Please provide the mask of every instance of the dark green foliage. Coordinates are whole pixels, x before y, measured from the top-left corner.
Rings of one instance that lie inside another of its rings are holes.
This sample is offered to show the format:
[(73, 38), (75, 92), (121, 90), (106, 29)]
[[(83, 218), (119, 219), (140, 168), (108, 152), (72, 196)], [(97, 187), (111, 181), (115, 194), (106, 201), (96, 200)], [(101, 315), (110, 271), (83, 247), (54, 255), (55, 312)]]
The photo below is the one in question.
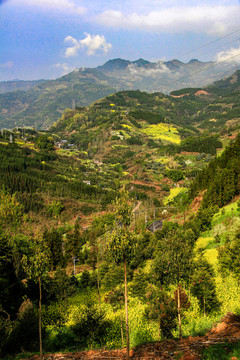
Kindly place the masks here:
[(143, 144), (140, 138), (132, 136), (126, 140), (127, 144), (130, 145), (141, 145)]
[(130, 263), (131, 268), (133, 269), (143, 265), (144, 261), (148, 259), (149, 257), (148, 250), (148, 246), (150, 242), (151, 238), (151, 234), (148, 232), (144, 232), (138, 237), (135, 254)]
[(202, 135), (197, 137), (191, 136), (183, 140), (179, 146), (180, 151), (184, 151), (195, 152), (205, 153), (215, 155), (216, 153), (216, 149), (222, 147), (222, 143), (219, 139), (218, 135)]
[(45, 348), (47, 351), (54, 352), (62, 351), (62, 349), (67, 349), (75, 347), (78, 343), (77, 339), (75, 339), (75, 336), (73, 332), (70, 328), (64, 327), (60, 327), (55, 331), (55, 335), (53, 338), (53, 335), (49, 336), (47, 331), (46, 333)]
[[(159, 232), (161, 236), (158, 241), (153, 264), (153, 270), (152, 274), (155, 280), (155, 281), (168, 285), (171, 283), (178, 285), (182, 280), (188, 281), (192, 271), (193, 251), (193, 247), (195, 239), (193, 231), (190, 229), (186, 231), (180, 228), (175, 230), (165, 231), (165, 236)], [(158, 237), (158, 233), (156, 236)]]
[(184, 174), (183, 174), (182, 170), (170, 170), (167, 172), (167, 176), (175, 182), (177, 182), (183, 179), (184, 178)]
[(163, 122), (164, 122), (164, 117), (160, 114), (139, 110), (135, 110), (137, 111), (132, 111), (128, 114), (132, 117), (137, 120), (144, 120), (148, 122), (150, 124), (157, 124)]
[(147, 275), (139, 268), (138, 270), (134, 271), (132, 282), (129, 285), (129, 290), (131, 294), (133, 297), (137, 297), (143, 301), (146, 301), (146, 295), (145, 297), (146, 291), (146, 289), (149, 283), (149, 276)]
[(88, 271), (86, 270), (85, 270), (81, 273), (81, 277), (80, 284), (81, 288), (86, 289), (90, 284), (90, 275)]
[(174, 96), (185, 95), (194, 94), (198, 91), (203, 89), (201, 88), (184, 88), (179, 90), (175, 90), (171, 92), (170, 91), (170, 95), (176, 95)]
[(149, 146), (147, 147), (154, 148), (159, 148), (161, 145), (160, 144), (155, 142), (153, 139), (149, 139), (147, 145)]
[(71, 277), (67, 275), (65, 270), (58, 268), (57, 267), (56, 273), (55, 271), (54, 277), (49, 283), (48, 287), (49, 295), (51, 298), (51, 300), (64, 301), (62, 300), (66, 301), (68, 297), (72, 295), (75, 292), (76, 288), (75, 290), (76, 285), (74, 277)]
[(122, 266), (111, 265), (108, 270), (105, 274), (103, 280), (102, 279), (102, 284), (104, 287), (105, 288), (110, 290), (110, 289), (114, 288), (118, 285), (123, 283), (124, 277), (124, 271)]
[(18, 200), (24, 207), (24, 211), (27, 213), (31, 211), (37, 212), (41, 212), (41, 211), (43, 208), (43, 199), (41, 195), (37, 194), (30, 194), (26, 192), (23, 193), (19, 192), (16, 194)]
[(116, 311), (122, 308), (124, 303), (124, 292), (122, 288), (121, 287), (117, 287), (107, 293), (104, 300), (107, 304), (108, 302), (112, 307), (114, 311)]
[(131, 118), (129, 119), (133, 126), (134, 126), (139, 129), (143, 128), (142, 127), (140, 123), (135, 120)]
[(45, 305), (42, 310), (42, 322), (44, 326), (52, 326), (59, 327), (63, 326), (65, 321), (66, 321), (66, 312), (67, 314), (66, 308), (66, 304), (60, 303), (53, 303), (46, 306), (47, 305)]
[(20, 314), (14, 325), (14, 327), (4, 347), (3, 352), (8, 354), (17, 353), (21, 351), (31, 352), (39, 350), (39, 348), (38, 320), (37, 313), (33, 308), (34, 307), (29, 306), (22, 314)]
[(23, 287), (21, 283), (19, 278), (17, 277), (15, 269), (14, 252), (12, 247), (9, 243), (6, 236), (2, 234), (0, 234), (0, 298), (0, 354), (5, 351), (8, 352), (8, 348), (12, 345), (8, 345), (8, 338), (12, 325), (11, 321), (16, 319), (18, 310), (22, 302), (23, 291)]
[(109, 320), (105, 319), (105, 313), (99, 313), (93, 306), (89, 305), (89, 306), (84, 308), (81, 314), (81, 318), (76, 325), (72, 326), (72, 330), (75, 336), (75, 341), (81, 346), (85, 348), (92, 346), (97, 343), (101, 346), (103, 346), (108, 327), (111, 325)]
[(190, 197), (195, 197), (200, 190), (208, 190), (204, 193), (203, 202), (203, 206), (206, 207), (210, 205), (217, 205), (221, 207), (229, 202), (233, 197), (239, 193), (239, 186), (238, 186), (240, 171), (240, 161), (239, 157), (240, 149), (240, 136), (238, 135), (235, 141), (218, 157), (211, 161), (207, 167), (201, 172), (197, 176), (196, 180), (191, 184), (190, 191)]
[(43, 234), (43, 239), (45, 242), (48, 248), (48, 252), (50, 264), (52, 270), (55, 270), (57, 266), (63, 266), (64, 264), (64, 259), (62, 247), (62, 236), (56, 229), (52, 228), (51, 230), (45, 229), (45, 230)]
[(177, 311), (176, 307), (175, 300), (168, 295), (162, 290), (157, 289), (152, 286), (149, 286), (146, 295), (147, 301), (146, 316), (150, 319), (159, 321), (158, 322), (161, 333), (162, 338), (172, 338), (172, 330), (176, 329), (177, 324), (176, 321)]
[(65, 255), (68, 260), (75, 256), (78, 256), (80, 262), (82, 261), (81, 254), (82, 246), (85, 242), (87, 240), (84, 240), (81, 236), (79, 221), (79, 219), (77, 219), (74, 225), (74, 227), (73, 231), (72, 231), (67, 234), (66, 241), (64, 245), (65, 249)]
[(240, 230), (238, 230), (235, 235), (233, 239), (231, 241), (228, 237), (224, 245), (218, 248), (218, 257), (220, 268), (222, 273), (225, 274), (230, 271), (231, 272), (236, 275), (237, 278), (240, 279), (240, 258), (239, 254), (240, 238)]
[(195, 217), (195, 225), (199, 227), (199, 231), (205, 231), (210, 227), (212, 219), (214, 215), (214, 214), (218, 212), (218, 207), (216, 206), (211, 206), (211, 204), (209, 204), (209, 207), (205, 208), (201, 206), (198, 211)]
[(192, 284), (191, 285), (191, 290), (192, 294), (198, 298), (200, 307), (205, 314), (218, 309), (220, 304), (217, 299), (216, 294), (214, 278), (214, 272), (212, 268), (205, 259), (199, 259), (195, 267), (193, 275), (191, 280)]
[(54, 149), (54, 143), (53, 139), (51, 139), (46, 135), (40, 135), (36, 140), (36, 146), (41, 150), (47, 150), (49, 151)]
[(118, 135), (113, 135), (110, 140), (112, 141), (119, 140), (120, 139)]

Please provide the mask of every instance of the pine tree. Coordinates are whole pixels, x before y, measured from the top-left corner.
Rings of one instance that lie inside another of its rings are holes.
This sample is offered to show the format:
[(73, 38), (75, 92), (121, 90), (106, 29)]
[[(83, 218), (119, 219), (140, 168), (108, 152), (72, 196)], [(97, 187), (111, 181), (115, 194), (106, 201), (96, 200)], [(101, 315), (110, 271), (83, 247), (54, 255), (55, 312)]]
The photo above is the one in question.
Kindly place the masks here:
[(196, 296), (199, 301), (200, 307), (204, 314), (204, 317), (208, 313), (217, 308), (218, 308), (219, 304), (216, 294), (214, 279), (214, 273), (212, 268), (205, 259), (199, 259), (194, 270), (193, 275), (191, 279), (191, 290), (192, 294)]

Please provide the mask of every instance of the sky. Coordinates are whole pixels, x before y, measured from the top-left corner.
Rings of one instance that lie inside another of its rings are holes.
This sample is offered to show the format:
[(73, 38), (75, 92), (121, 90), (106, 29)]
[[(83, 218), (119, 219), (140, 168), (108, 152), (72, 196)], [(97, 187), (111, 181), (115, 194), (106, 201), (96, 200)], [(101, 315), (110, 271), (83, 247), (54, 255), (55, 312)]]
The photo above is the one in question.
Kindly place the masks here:
[(202, 61), (230, 61), (240, 65), (240, 0), (197, 0), (193, 1), (179, 0), (50, 0), (0, 0), (0, 81), (18, 79), (23, 80), (54, 79), (79, 67), (95, 67), (101, 65), (110, 59), (119, 58), (134, 60), (141, 58), (151, 61), (178, 59), (186, 63), (194, 57)]

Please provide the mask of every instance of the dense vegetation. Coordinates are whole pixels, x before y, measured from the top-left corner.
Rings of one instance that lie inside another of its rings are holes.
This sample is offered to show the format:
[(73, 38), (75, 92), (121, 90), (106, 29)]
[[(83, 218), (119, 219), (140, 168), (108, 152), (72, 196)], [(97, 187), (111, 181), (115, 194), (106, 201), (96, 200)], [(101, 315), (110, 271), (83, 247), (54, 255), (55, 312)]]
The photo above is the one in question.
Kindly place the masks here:
[[(153, 95), (131, 90), (111, 95), (86, 108), (65, 111), (61, 119), (50, 132), (40, 133), (26, 128), (0, 132), (0, 283), (3, 290), (0, 295), (0, 341), (1, 357), (22, 351), (35, 352), (39, 350), (39, 322), (42, 329), (43, 350), (51, 352), (105, 347), (114, 348), (127, 346), (129, 332), (130, 346), (166, 338), (200, 334), (228, 311), (239, 312), (239, 215), (240, 139), (237, 122), (218, 131), (202, 131), (200, 121), (194, 122), (195, 106), (204, 106), (205, 112), (210, 106), (205, 99), (197, 100), (193, 92), (185, 102), (158, 93)], [(124, 300), (128, 296), (129, 326), (125, 326)], [(155, 220), (161, 225), (156, 232), (149, 231), (156, 226)], [(213, 111), (221, 115), (217, 104)], [(231, 92), (228, 96), (233, 100), (236, 95)]]

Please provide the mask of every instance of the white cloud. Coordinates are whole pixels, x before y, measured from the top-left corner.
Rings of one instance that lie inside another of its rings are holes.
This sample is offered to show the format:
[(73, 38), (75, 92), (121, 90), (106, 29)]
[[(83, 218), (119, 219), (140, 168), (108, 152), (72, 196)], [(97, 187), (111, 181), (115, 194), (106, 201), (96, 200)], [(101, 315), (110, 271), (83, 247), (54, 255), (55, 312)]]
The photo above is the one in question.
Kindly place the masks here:
[(0, 65), (0, 69), (12, 69), (14, 65), (14, 62), (12, 61), (8, 61), (8, 62), (1, 64)]
[(174, 6), (168, 8), (164, 7), (158, 10), (154, 10), (144, 14), (133, 12), (129, 14), (124, 14), (123, 12), (115, 10), (108, 10), (99, 15), (97, 19), (102, 25), (118, 28), (136, 28), (146, 30), (156, 30), (164, 32), (169, 32), (176, 33), (189, 31), (210, 33), (215, 34), (222, 34), (233, 28), (239, 27), (240, 9), (239, 5), (234, 6), (218, 5), (212, 6), (206, 5), (198, 6)]
[(231, 63), (240, 64), (240, 46), (237, 48), (233, 48), (223, 51), (220, 52), (216, 54), (216, 61), (219, 62), (224, 62)]
[(64, 42), (73, 44), (71, 45), (73, 46), (68, 47), (65, 52), (65, 56), (68, 57), (70, 57), (77, 56), (78, 52), (78, 51), (81, 47), (79, 41), (74, 38), (71, 36), (67, 36), (64, 40)]
[(79, 50), (82, 48), (86, 49), (88, 55), (94, 55), (97, 51), (102, 51), (106, 54), (112, 47), (112, 45), (106, 41), (105, 37), (100, 35), (93, 35), (86, 33), (85, 32), (86, 37), (85, 38), (81, 40), (77, 40), (71, 36), (67, 36), (64, 41), (68, 43), (71, 43), (72, 46), (67, 47), (65, 51), (65, 55), (66, 57), (70, 57), (77, 56)]
[(86, 8), (82, 6), (78, 5), (72, 0), (12, 0), (12, 3), (16, 5), (16, 4), (34, 7), (41, 8), (45, 10), (56, 10), (64, 12), (79, 14), (83, 14), (86, 12)]
[(53, 65), (52, 66), (58, 69), (61, 69), (63, 71), (62, 74), (62, 75), (66, 75), (67, 74), (75, 69), (75, 67), (71, 66), (66, 63), (57, 63)]
[(145, 77), (151, 76), (149, 77), (155, 76), (162, 75), (166, 73), (170, 73), (171, 72), (169, 68), (165, 65), (163, 61), (158, 60), (154, 68), (149, 68), (139, 67), (135, 64), (130, 64), (128, 65), (128, 69), (132, 75), (133, 75)]

